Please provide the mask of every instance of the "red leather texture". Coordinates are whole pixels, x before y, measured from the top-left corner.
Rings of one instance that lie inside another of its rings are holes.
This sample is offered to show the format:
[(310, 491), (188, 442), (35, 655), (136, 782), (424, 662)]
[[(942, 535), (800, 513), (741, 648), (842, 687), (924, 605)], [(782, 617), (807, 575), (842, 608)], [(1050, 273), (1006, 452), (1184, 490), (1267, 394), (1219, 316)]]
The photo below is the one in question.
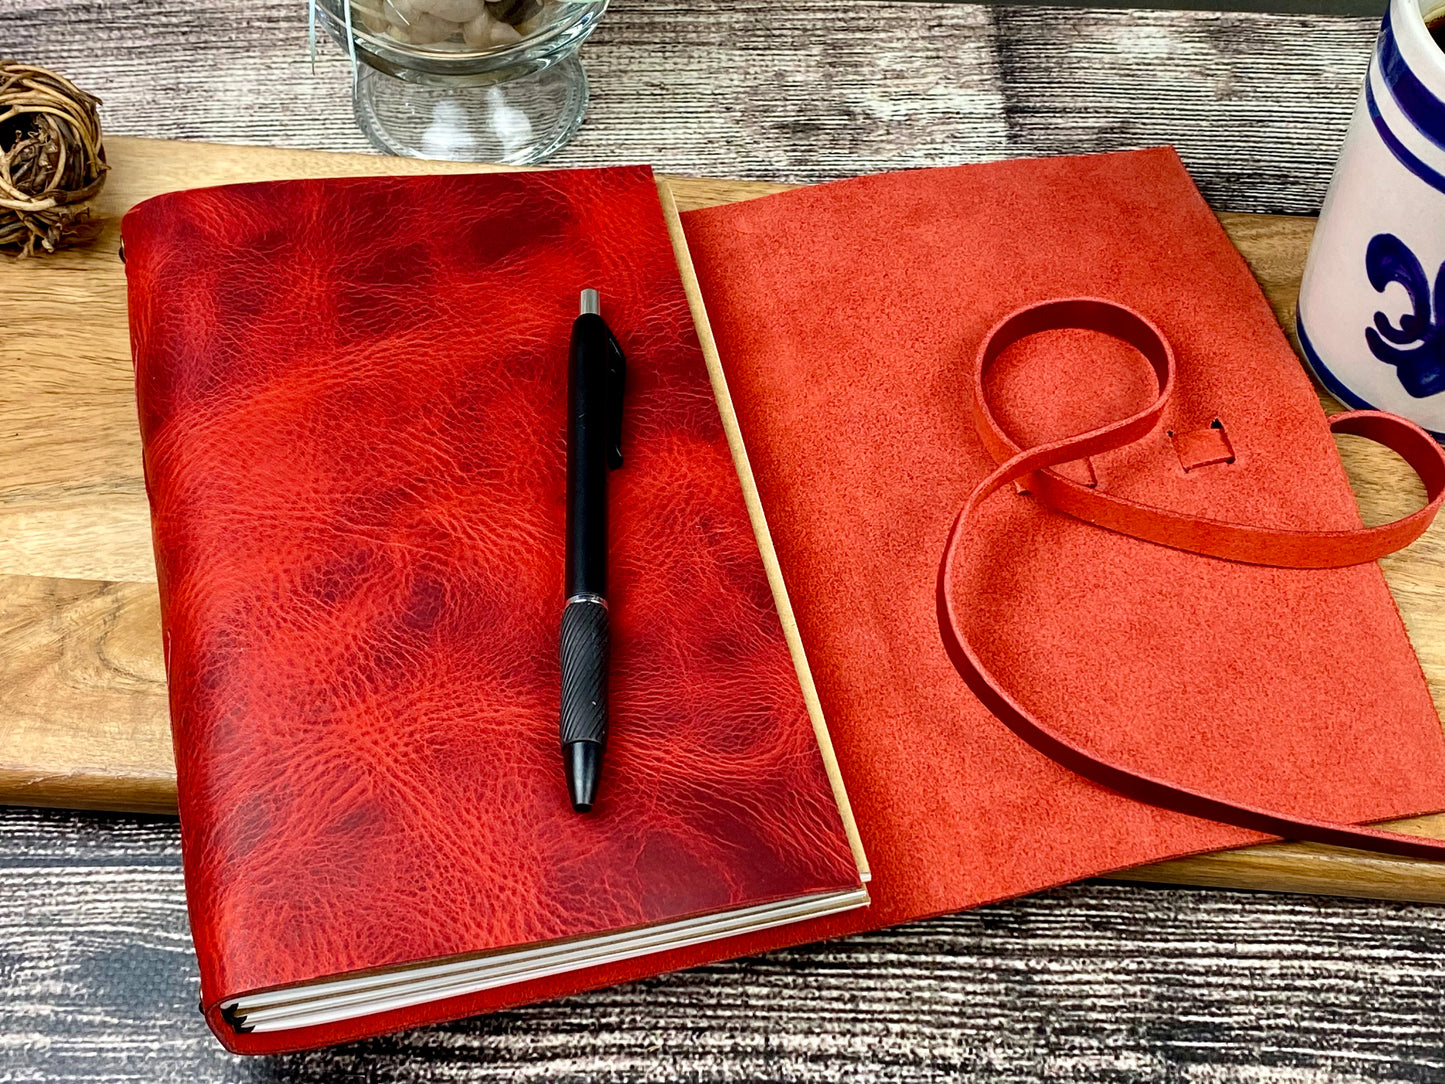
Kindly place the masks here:
[[(847, 923), (885, 924), (945, 912), (1146, 861), (1260, 840), (1262, 835), (1132, 801), (1067, 770), (1016, 738), (961, 682), (940, 641), (935, 599), (938, 564), (956, 510), (996, 466), (970, 415), (973, 357), (990, 328), (1013, 309), (1055, 297), (1098, 296), (1142, 312), (1177, 352), (1176, 386), (1159, 423), (1131, 444), (1089, 456), (1099, 487), (1113, 496), (1196, 517), (1289, 530), (1355, 531), (1359, 517), (1323, 411), (1258, 287), (1171, 149), (1126, 154), (1011, 162), (863, 178), (684, 215), (688, 238), (743, 433), (871, 867), (873, 906)], [(1023, 496), (998, 495), (979, 507), (970, 532), (971, 560), (955, 570), (962, 632), (1032, 714), (1094, 755), (1235, 801), (1332, 821), (1366, 821), (1445, 808), (1445, 743), (1423, 678), (1383, 579), (1374, 564), (1306, 571), (1221, 561), (1100, 529)], [(1098, 332), (1056, 329), (1011, 345), (989, 368), (987, 401), (1017, 447), (1032, 447), (1134, 414), (1159, 393), (1155, 370), (1132, 348)], [(1170, 434), (1209, 428), (1217, 417), (1228, 434), (1235, 460), (1184, 471)], [(1078, 463), (1059, 473), (1086, 479)]]
[[(143, 203), (123, 221), (138, 402), (163, 608), (188, 902), (208, 1019), (228, 1048), (252, 1053), (328, 1043), (657, 970), (668, 961), (640, 961), (303, 1032), (238, 1035), (219, 1017), (219, 1002), (242, 993), (342, 974), (630, 927), (859, 883), (747, 516), (649, 170), (620, 170), (270, 183), (177, 193)], [(612, 733), (598, 810), (580, 817), (567, 804), (558, 745), (558, 623), (562, 605), (566, 367), (569, 329), (585, 286), (596, 287), (630, 364), (623, 469), (612, 475)], [(673, 965), (728, 952), (704, 946)]]
[[(1054, 473), (1052, 468), (1144, 439), (1156, 426), (1175, 388), (1174, 357), (1168, 343), (1150, 322), (1122, 306), (1096, 298), (1057, 299), (1027, 306), (1005, 318), (986, 335), (976, 354), (973, 405), (975, 424), (999, 467), (976, 486), (950, 528), (939, 569), (937, 595), (940, 632), (952, 663), (975, 696), (1016, 735), (1058, 763), (1118, 793), (1168, 809), (1291, 838), (1430, 860), (1445, 860), (1445, 841), (1378, 830), (1269, 809), (1184, 787), (1098, 755), (1033, 716), (984, 665), (960, 624), (971, 601), (954, 588), (955, 569), (972, 542), (987, 545), (987, 540), (970, 532), (972, 517), (984, 501), (1013, 482), (1024, 482), (1039, 501), (1057, 509), (1056, 496), (1063, 495), (1075, 518), (1180, 550), (1277, 567), (1333, 568), (1377, 559), (1381, 543), (1407, 545), (1431, 524), (1445, 498), (1445, 451), (1422, 428), (1400, 417), (1375, 411), (1356, 411), (1330, 417), (1331, 431), (1370, 437), (1397, 452), (1425, 484), (1426, 507), (1392, 523), (1374, 527), (1315, 532), (1196, 520), (1133, 502), (1119, 502), (1103, 490), (1080, 485)], [(1155, 371), (1159, 393), (1136, 413), (1092, 430), (1020, 451), (992, 417), (985, 388), (990, 364), (1009, 346), (1037, 333), (1067, 329), (1095, 330), (1135, 347)], [(1231, 446), (1227, 453), (1208, 456), (1196, 466), (1234, 461)]]

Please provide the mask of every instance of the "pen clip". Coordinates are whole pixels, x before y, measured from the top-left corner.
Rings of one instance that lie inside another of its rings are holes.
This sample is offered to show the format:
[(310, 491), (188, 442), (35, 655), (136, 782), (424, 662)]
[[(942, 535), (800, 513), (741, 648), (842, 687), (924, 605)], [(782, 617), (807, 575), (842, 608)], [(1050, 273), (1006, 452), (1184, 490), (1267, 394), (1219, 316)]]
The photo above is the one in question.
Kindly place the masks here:
[(607, 404), (608, 418), (607, 461), (610, 469), (620, 468), (623, 464), (621, 445), (623, 413), (623, 402), (626, 379), (626, 362), (619, 343), (609, 329), (607, 333), (608, 347), (607, 378)]

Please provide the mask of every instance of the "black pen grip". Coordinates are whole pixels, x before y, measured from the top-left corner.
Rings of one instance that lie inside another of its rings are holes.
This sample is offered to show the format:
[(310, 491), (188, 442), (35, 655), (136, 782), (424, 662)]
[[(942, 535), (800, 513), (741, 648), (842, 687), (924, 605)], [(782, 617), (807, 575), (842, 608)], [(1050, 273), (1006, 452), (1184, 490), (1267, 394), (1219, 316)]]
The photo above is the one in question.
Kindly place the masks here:
[(579, 741), (605, 744), (607, 735), (609, 642), (608, 610), (603, 603), (589, 601), (572, 601), (563, 609), (560, 640), (561, 686), (560, 738), (563, 745)]

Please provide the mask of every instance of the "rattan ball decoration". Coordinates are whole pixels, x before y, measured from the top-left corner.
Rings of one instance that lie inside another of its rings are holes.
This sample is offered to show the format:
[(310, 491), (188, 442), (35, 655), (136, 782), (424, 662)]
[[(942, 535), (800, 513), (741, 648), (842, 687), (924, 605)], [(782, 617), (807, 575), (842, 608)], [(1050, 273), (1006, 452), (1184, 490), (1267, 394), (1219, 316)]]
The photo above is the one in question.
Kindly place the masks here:
[(85, 92), (65, 78), (40, 67), (0, 59), (0, 251), (29, 256), (38, 250), (53, 252), (73, 236), (103, 184), (106, 168), (98, 111), (99, 99)]

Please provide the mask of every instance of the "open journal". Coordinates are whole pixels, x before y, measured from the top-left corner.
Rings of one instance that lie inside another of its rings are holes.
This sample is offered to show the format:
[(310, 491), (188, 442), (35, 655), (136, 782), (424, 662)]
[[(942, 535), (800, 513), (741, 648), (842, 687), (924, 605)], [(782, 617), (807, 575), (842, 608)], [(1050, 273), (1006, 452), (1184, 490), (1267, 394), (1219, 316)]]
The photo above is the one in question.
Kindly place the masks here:
[[(1275, 530), (1352, 530), (1360, 521), (1322, 409), (1258, 287), (1170, 149), (865, 177), (677, 216), (644, 168), (249, 185), (161, 196), (124, 220), (137, 391), (162, 593), (187, 890), (207, 1021), (229, 1049), (256, 1054), (338, 1042), (778, 947), (937, 915), (1144, 862), (1255, 842), (1263, 835), (1141, 802), (1083, 778), (1028, 745), (971, 693), (940, 635), (939, 568), (957, 511), (997, 464), (971, 407), (975, 353), (1001, 318), (1025, 305), (1081, 295), (1130, 308), (1172, 344), (1171, 395), (1147, 437), (1057, 467), (1060, 475), (1139, 504)], [(1272, 568), (1159, 546), (1055, 511), (1022, 486), (980, 506), (944, 600), (979, 657), (1041, 725), (1138, 772), (1296, 816), (1358, 823), (1445, 809), (1445, 744), (1427, 688), (1378, 567)], [(579, 289), (594, 284), (616, 298), (607, 314), (629, 359), (628, 464), (613, 475), (613, 724), (603, 799), (589, 817), (572, 814), (557, 770), (557, 616), (561, 607), (566, 338)], [(986, 396), (999, 430), (1028, 448), (1132, 414), (1159, 392), (1149, 361), (1117, 338), (1069, 328), (1023, 338), (990, 363)]]

